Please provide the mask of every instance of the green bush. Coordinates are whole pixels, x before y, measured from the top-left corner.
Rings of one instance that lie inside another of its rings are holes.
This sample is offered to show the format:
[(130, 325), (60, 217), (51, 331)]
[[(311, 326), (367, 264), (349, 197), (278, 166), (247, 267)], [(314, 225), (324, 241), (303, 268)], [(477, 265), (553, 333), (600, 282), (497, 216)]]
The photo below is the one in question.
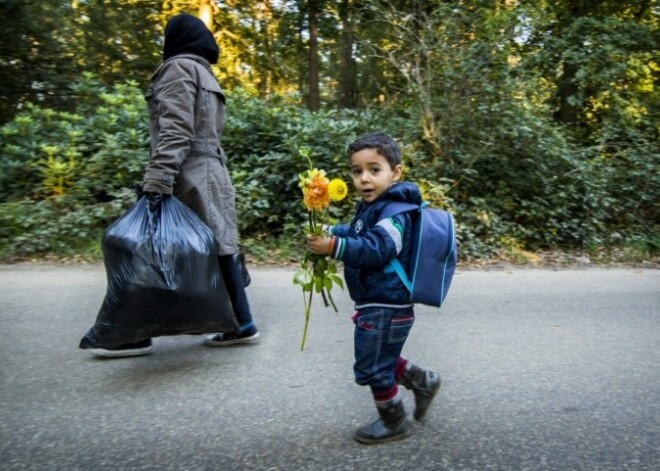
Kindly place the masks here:
[[(259, 100), (239, 92), (228, 95), (228, 117), (222, 143), (229, 160), (229, 165), (237, 195), (237, 203), (239, 214), (239, 227), (243, 236), (247, 238), (278, 237), (291, 234), (290, 228), (301, 227), (306, 220), (298, 184), (298, 175), (308, 167), (307, 160), (298, 153), (303, 148), (309, 148), (314, 165), (325, 170), (331, 176), (349, 181), (349, 166), (346, 150), (347, 145), (361, 134), (376, 129), (382, 129), (384, 118), (383, 112), (357, 112), (353, 110), (310, 112), (285, 97), (278, 97), (268, 100)], [(341, 204), (333, 215), (347, 220), (353, 208), (350, 200)]]
[(134, 197), (128, 189), (130, 185), (141, 180), (148, 157), (148, 125), (144, 101), (136, 83), (130, 82), (109, 88), (102, 85), (89, 73), (71, 88), (77, 97), (75, 113), (65, 113), (29, 105), (10, 122), (0, 128), (2, 162), (0, 166), (0, 218), (2, 222), (0, 251), (4, 257), (51, 253), (68, 256), (99, 241), (104, 228), (127, 208)]
[(82, 204), (73, 196), (54, 197), (38, 201), (25, 199), (0, 204), (0, 257), (7, 259), (20, 258), (46, 254), (68, 257), (85, 254), (90, 250), (94, 251), (90, 256), (99, 258), (98, 248), (104, 229), (120, 216), (135, 199), (133, 194), (129, 189), (119, 193), (117, 198), (109, 202), (90, 204)]
[[(431, 158), (415, 106), (394, 109), (306, 111), (293, 97), (254, 98), (237, 89), (228, 94), (228, 118), (222, 144), (227, 154), (237, 196), (239, 226), (246, 251), (260, 257), (285, 259), (302, 251), (305, 216), (297, 176), (309, 166), (300, 151), (307, 148), (316, 166), (351, 183), (345, 148), (356, 136), (379, 129), (392, 134), (402, 145), (406, 178), (419, 183), (427, 201), (455, 212), (462, 259), (507, 257), (524, 260), (528, 250), (578, 249), (587, 251), (595, 260), (613, 256), (630, 261), (659, 256), (657, 200), (660, 193), (660, 152), (650, 120), (625, 125), (612, 118), (584, 141), (555, 124), (525, 100), (492, 99), (487, 105), (476, 102), (464, 108), (470, 112), (452, 118), (452, 128), (462, 130), (452, 135), (439, 162)], [(98, 245), (104, 229), (127, 209), (135, 198), (128, 186), (141, 181), (148, 158), (148, 119), (141, 91), (132, 81), (107, 88), (89, 74), (71, 87), (77, 96), (75, 112), (65, 113), (29, 105), (0, 131), (0, 256), (4, 259), (45, 255), (71, 256), (86, 252), (98, 257)], [(355, 198), (348, 198), (332, 210), (331, 217), (347, 222), (354, 210)]]

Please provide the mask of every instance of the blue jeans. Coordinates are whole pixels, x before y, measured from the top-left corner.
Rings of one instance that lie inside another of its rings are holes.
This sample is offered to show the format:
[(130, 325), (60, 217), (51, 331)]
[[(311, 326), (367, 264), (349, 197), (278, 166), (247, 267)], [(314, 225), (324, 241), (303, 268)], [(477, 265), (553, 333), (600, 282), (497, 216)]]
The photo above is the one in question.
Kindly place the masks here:
[(355, 355), (354, 373), (357, 384), (369, 386), (373, 389), (384, 390), (394, 387), (396, 383), (394, 370), (396, 362), (400, 355), (411, 328), (414, 323), (414, 308), (397, 309), (378, 307), (360, 309), (355, 317), (354, 345)]
[(244, 285), (244, 280), (238, 264), (233, 260), (231, 255), (218, 256), (220, 268), (235, 316), (240, 327), (245, 328), (252, 324), (252, 316)]

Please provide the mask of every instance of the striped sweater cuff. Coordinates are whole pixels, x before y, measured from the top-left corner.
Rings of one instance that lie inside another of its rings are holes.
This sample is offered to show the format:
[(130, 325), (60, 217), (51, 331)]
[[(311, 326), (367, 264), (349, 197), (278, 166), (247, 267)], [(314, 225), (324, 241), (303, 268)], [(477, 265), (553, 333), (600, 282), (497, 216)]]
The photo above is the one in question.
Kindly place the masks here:
[(343, 238), (334, 236), (333, 238), (334, 240), (332, 254), (331, 253), (332, 258), (338, 260), (342, 260), (344, 253), (346, 245), (346, 240)]

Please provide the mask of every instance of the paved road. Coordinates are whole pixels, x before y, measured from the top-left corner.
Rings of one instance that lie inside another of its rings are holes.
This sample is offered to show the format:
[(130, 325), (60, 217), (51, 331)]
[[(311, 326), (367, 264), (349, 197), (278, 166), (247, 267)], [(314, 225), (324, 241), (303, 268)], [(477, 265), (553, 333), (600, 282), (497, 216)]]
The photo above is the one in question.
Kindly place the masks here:
[(0, 470), (341, 470), (660, 470), (660, 270), (610, 269), (562, 270), (460, 271), (442, 313), (421, 306), (405, 352), (415, 362), (435, 368), (444, 376), (443, 388), (425, 423), (415, 425), (412, 437), (402, 442), (369, 447), (355, 443), (352, 430), (376, 415), (367, 390), (353, 384), (351, 304), (345, 293), (336, 293), (340, 314), (316, 306), (305, 352), (298, 351), (302, 325), (302, 296), (291, 283), (291, 269), (254, 269), (250, 297), (263, 337), (259, 345), (219, 349), (204, 347), (196, 336), (158, 338), (151, 356), (129, 359), (100, 360), (77, 348), (79, 339), (93, 322), (105, 292), (105, 275), (101, 266), (67, 267), (18, 265), (0, 268)]

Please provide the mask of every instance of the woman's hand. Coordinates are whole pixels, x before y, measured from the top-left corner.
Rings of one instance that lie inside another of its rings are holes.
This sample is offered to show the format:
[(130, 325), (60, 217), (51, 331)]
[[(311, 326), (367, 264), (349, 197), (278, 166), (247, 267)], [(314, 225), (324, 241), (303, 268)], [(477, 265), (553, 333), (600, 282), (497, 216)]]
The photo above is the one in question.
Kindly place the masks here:
[(307, 241), (308, 249), (313, 253), (319, 255), (330, 255), (332, 252), (333, 239), (329, 237), (307, 234)]

